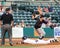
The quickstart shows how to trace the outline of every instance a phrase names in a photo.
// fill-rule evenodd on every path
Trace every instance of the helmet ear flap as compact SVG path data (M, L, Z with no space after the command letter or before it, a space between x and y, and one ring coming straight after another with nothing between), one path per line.
M21 38L24 40L28 39L27 38L27 36L25 36Z

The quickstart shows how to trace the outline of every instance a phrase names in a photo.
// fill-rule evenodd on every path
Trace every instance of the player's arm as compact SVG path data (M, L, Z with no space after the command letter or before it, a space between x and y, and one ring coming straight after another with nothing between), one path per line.
M11 21L11 26L13 26L14 22L15 21Z
M3 14L0 19L0 27L2 24Z
M50 21L50 25L49 24L49 20L46 20L45 18L44 22L46 26L51 26L52 26L52 23Z
M13 16L11 14L11 25L12 27L14 23L13 19Z
M32 15L32 19L34 19L34 15Z
M0 27L2 25L2 21L0 19Z
M38 10L39 14L42 15L43 15L43 12L41 7L39 5Z
M33 14L32 17L32 19L35 19L35 21L38 16L35 14Z

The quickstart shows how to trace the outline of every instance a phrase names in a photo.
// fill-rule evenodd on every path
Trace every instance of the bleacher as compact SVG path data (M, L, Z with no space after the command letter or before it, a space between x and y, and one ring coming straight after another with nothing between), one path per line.
M33 26L34 25L36 21L34 20L32 20L32 12L35 10L37 10L37 7L40 6L43 8L46 6L47 8L48 4L53 7L54 13L51 14L50 12L49 14L53 23L55 23L60 24L60 13L59 15L60 10L60 6L58 5L54 2L21 2L17 1L19 2L14 2L11 4L12 10L13 8L13 13L14 23L20 23L22 19L23 21L24 19L25 24L28 24L26 25L30 24L32 28ZM46 17L48 17L47 15Z
M19 6L17 8L16 7L13 14L14 15L14 21L16 23L16 22L18 23L21 22L21 20L24 20L24 21L26 24L30 24L32 28L36 21L35 20L32 20L31 16L32 17L32 12L33 12L33 10L37 10L38 5L24 5L21 7L21 5L20 5L20 9ZM52 20L53 23L57 23L60 24L60 21L59 21L60 20L60 15L57 13L60 12L60 6L55 3L52 2L49 3L50 2L40 3L40 5L43 8L46 6L47 8L48 4L51 5L53 7L54 13L51 14L49 13L50 16ZM48 17L47 15L46 17ZM19 9L17 10L17 9ZM22 9L22 10L21 10Z

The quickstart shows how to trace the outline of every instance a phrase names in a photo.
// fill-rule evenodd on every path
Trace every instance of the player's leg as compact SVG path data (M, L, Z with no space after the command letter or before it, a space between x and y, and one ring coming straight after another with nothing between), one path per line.
M41 34L41 36L45 36L46 33L45 33L44 29L40 28Z
M2 42L1 40L1 45L4 45L5 43L5 37L6 29L5 31L6 27L5 29L4 24L1 29L2 33L1 31L1 36Z
M12 37L12 29L11 25L7 25L7 30L9 38L9 42L11 46L13 46Z
M36 29L39 35L40 35L39 38L42 39L44 38L45 34L44 30L41 28L37 28L39 29Z

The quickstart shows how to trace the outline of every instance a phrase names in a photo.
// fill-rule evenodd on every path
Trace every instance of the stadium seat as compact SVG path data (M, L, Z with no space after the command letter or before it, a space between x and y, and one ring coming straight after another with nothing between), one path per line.
M17 5L16 4L12 4L11 6L13 10L13 7L15 7L14 11L15 9L16 11L13 12L13 16L14 20L15 23L20 21L23 20L25 20L23 21L27 24L30 24L32 28L36 22L36 20L32 20L32 12L33 14L34 10L37 10L38 6L38 4L32 5L19 5L18 8L19 10L17 12L16 7L17 9ZM52 3L47 2L45 3L40 3L40 7L44 8L45 7L49 7L47 6L48 4L51 5L53 7L54 13L51 14L50 11L48 16L48 14L44 17L51 17L52 22L55 23L59 23L60 21L59 20L60 16L59 18L60 14L59 15L60 10L60 6L56 5L54 4L56 3L50 2Z

